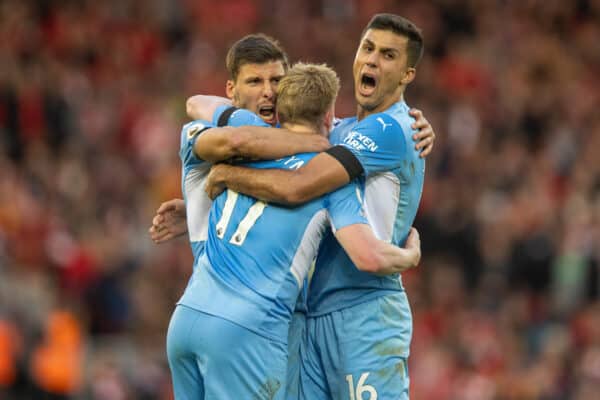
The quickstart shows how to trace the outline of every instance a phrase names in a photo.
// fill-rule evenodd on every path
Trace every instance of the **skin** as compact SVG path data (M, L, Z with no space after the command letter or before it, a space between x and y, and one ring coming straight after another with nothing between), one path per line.
M237 107L249 110L260 116L265 122L271 125L275 124L277 120L276 115L275 108L277 88L279 82L286 72L281 61L272 61L262 64L245 64L240 67L238 75L235 81L228 80L226 84L226 96L232 100L232 104Z
M363 37L356 54L353 66L354 90L357 107L357 115L360 120L372 114L384 111L397 102L403 99L403 94L407 86L415 77L415 68L407 66L407 58L406 49L408 41L406 37L397 35L389 31L368 29ZM362 84L362 76L368 76L374 78L376 82L375 88Z

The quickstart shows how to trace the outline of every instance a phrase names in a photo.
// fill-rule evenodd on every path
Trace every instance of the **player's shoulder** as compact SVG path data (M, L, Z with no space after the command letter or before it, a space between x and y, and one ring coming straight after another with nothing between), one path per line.
M204 120L196 120L184 124L181 131L180 150L179 154L182 161L183 161L184 167L192 166L204 161L197 157L193 149L198 137L204 132L213 127L213 124Z
M372 114L368 116L361 121L357 125L355 129L362 131L369 131L373 133L387 134L395 132L402 132L403 128L397 118L386 112L382 112L380 113Z
M210 128L215 127L211 122L204 120L194 120L183 125L181 132L181 140L182 144L191 141L195 138L200 134Z
M210 122L205 120L199 119L184 124L182 128L182 132L183 132L187 135L193 135L209 128L214 127L214 125Z
M246 125L261 126L269 127L270 125L266 124L258 115L248 110L231 106L221 106L217 108L213 117L213 123L218 126L228 126L237 127Z

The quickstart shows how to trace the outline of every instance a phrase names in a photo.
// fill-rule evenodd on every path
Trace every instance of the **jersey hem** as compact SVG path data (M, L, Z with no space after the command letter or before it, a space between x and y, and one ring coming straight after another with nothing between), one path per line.
M309 310L306 314L307 318L312 318L319 317L349 308L386 296L405 292L404 288L396 290L390 289L381 289L368 295L355 300L350 302L344 301L343 305L328 307L327 306L320 310L314 311Z
M263 332L261 332L257 329L250 327L224 315L219 315L216 313L209 311L202 307L197 305L186 302L180 302L182 301L176 303L177 306L181 305L206 314L214 317L223 319L250 331L264 338L277 342L281 344L288 345L287 340L287 330L286 333L286 340L283 340L279 337L266 334Z

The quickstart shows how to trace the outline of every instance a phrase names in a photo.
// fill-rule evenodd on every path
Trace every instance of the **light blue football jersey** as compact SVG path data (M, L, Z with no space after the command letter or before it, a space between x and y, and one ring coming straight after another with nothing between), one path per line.
M244 109L235 109L228 118L225 124L227 126L231 126L235 127L251 125L252 126L257 126L272 127L263 121L259 116L252 112L248 110ZM215 126L219 126L219 120L222 114L233 106L227 105L218 106L213 114L212 124Z
M198 120L185 124L182 129L180 139L180 149L179 153L182 164L182 192L186 206L188 233L190 243L194 257L194 270L197 264L198 256L202 251L204 247L204 243L208 236L208 216L212 201L205 192L204 188L206 184L206 180L212 164L197 157L193 151L196 140L204 131L214 126L210 122L202 120Z
M364 207L367 219L378 238L399 246L403 245L416 215L423 187L425 168L425 162L414 148L412 124L414 120L408 113L409 107L403 102L398 102L384 112L371 115L358 122L356 117L343 119L332 132L330 139L332 143L344 146L350 150L360 162L364 170L362 182L364 194ZM315 271L310 284L308 300L309 315L315 316L352 306L389 293L404 290L399 274L382 277L359 271L333 236L327 233L319 249Z
M212 127L216 127L220 116L229 106L219 106L213 115L213 122L202 120L193 121L184 125L181 132L180 145L180 158L182 162L182 192L186 206L188 234L194 257L194 269L197 263L198 255L202 252L207 236L209 211L212 201L206 194L204 189L209 171L212 164L197 157L194 153L193 149L196 140L203 131ZM245 125L261 126L270 127L255 114L248 111L239 109L232 113L227 122L227 126L235 127Z
M250 197L228 190L215 199L202 232L206 238L203 251L194 252L196 267L189 285L178 303L234 322L264 336L283 342L287 341L288 325L298 297L311 264L316 255L322 237L329 228L329 223L336 229L359 223L367 223L362 209L360 186L356 182L298 207L290 208L267 204ZM193 153L193 145L209 123L198 121L183 128L181 153L186 177L202 162ZM316 154L306 153L271 161L265 161L247 164L251 167L264 168L297 169L309 161ZM186 205L188 212L195 207L189 204L193 195L186 194ZM184 178L184 189L192 178Z

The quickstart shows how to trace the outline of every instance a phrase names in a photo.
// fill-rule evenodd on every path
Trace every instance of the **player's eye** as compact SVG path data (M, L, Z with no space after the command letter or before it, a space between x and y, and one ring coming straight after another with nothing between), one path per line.
M395 57L396 56L392 53L388 53L390 52L386 53L385 54L385 58L389 60L393 60Z

